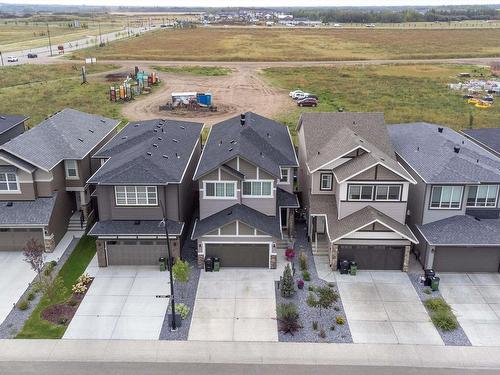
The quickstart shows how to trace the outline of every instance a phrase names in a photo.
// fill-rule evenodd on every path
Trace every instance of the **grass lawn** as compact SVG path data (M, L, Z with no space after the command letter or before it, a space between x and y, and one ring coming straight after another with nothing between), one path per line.
M296 68L271 68L263 70L262 75L273 84L290 91L298 88L319 95L320 102L317 108L299 108L282 114L276 118L290 127L293 135L300 113L307 111L336 111L340 108L350 112L363 111L384 112L387 124L423 121L442 124L458 130L468 127L471 113L473 117L473 124L476 128L497 126L500 115L500 103L495 103L489 110L480 110L466 103L462 98L462 93L448 89L447 83L458 82L457 76L458 72L471 72L475 76L488 75L488 69L471 66L413 64L415 65L394 65Z
M87 266L96 253L95 243L95 239L85 235L79 242L77 246L58 274L62 279L64 283L64 289L60 290L56 293L57 297L52 302L45 294L16 338L58 339L63 336L67 326L63 325L55 325L45 320L41 319L40 314L47 307L65 302L70 298L72 294L71 289L80 275L84 272Z
M123 119L120 113L121 105L108 101L108 91L111 84L101 77L97 76L88 76L88 84L81 85L81 65L63 64L58 65L23 65L4 68L0 68L0 113L11 114L21 114L30 116L28 126L34 126L53 113L67 107L118 119ZM98 65L87 67L88 74L97 73L117 69L115 65Z
M436 30L414 29L393 30L389 29L338 29L316 28L287 29L283 28L197 28L187 29L160 30L145 34L139 37L115 42L92 52L99 59L130 59L210 61L293 61L391 59L408 59L498 56L500 52L500 29L471 29L467 30L451 29ZM84 58L89 54L85 49L71 54L75 58Z
M153 66L152 68L160 72L172 73L177 74L188 74L204 76L223 76L227 75L231 73L231 69L223 67L215 66L181 66L177 67L167 66Z

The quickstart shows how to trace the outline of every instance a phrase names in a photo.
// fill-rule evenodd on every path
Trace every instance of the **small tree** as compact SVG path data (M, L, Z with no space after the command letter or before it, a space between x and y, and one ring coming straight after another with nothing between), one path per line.
M42 277L41 275L42 271L45 261L45 250L43 245L34 239L30 239L26 244L23 250L24 261L28 263L31 267L37 274L40 282Z
M173 278L177 281L183 284L187 283L189 280L191 272L191 267L190 267L188 262L186 261L182 261L181 259L177 258L174 265L173 264L172 270ZM181 289L181 295L183 298L183 293Z
M310 307L319 309L319 314L321 317L322 309L329 309L338 298L338 294L329 287L325 286L326 287L318 287L314 288L312 292L308 295L307 299L307 303Z
M295 292L294 281L292 274L291 269L289 264L287 264L284 270L281 282L280 288L281 292L281 296L284 297L288 298L292 296Z

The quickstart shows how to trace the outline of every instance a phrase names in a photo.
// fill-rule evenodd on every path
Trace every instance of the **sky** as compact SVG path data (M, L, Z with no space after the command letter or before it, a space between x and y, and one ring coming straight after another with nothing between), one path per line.
M479 5L500 3L500 0L413 0L385 0L382 2L379 0L230 0L170 0L166 1L156 0L142 0L139 2L136 0L0 0L0 3L31 4L53 4L76 5L92 5L153 6L166 6L171 7L180 6L184 7L188 6L211 7L227 7L232 6L237 7L274 7L297 6L370 6L429 5L452 5L475 4Z

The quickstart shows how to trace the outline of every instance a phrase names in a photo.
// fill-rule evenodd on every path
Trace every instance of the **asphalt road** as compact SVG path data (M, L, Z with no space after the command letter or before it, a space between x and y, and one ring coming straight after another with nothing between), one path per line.
M323 375L488 375L499 374L498 370L480 369L482 370L427 368L359 366L313 366L291 365L268 365L200 364L164 363L103 363L81 362L0 362L0 374L5 375L43 375L47 374L54 375L107 375L111 374L124 375L167 375L171 374L194 375L235 375L239 374L250 375L302 375L306 374Z

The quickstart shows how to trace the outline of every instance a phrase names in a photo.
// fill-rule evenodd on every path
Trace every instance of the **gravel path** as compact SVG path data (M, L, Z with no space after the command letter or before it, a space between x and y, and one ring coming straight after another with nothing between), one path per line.
M459 324L455 330L449 331L444 331L436 327L436 328L446 346L471 346L471 344L463 329ZM425 286L420 281L420 277L424 275L420 273L407 273L418 295L422 302L432 298L442 298L441 292L437 291L433 291L429 294L424 292L426 290L430 290L430 288Z
M343 343L353 343L340 295L333 307L327 310L323 310L320 316L318 309L312 308L307 305L306 300L309 293L308 288L310 285L317 286L324 286L328 285L332 286L335 292L339 294L336 283L328 283L319 279L314 262L311 246L306 237L306 229L304 223L296 223L296 255L293 261L295 272L294 278L295 282L303 277L299 265L299 258L300 252L305 252L307 256L308 270L311 277L311 282L305 282L304 289L301 290L297 289L293 297L289 298L282 297L279 290L276 291L276 304L293 302L298 308L300 323L304 327L292 335L278 331L279 342L320 342ZM342 317L345 323L342 325L336 323L336 317ZM314 330L312 326L314 321L318 321L318 329ZM322 339L319 334L322 328L326 336Z

